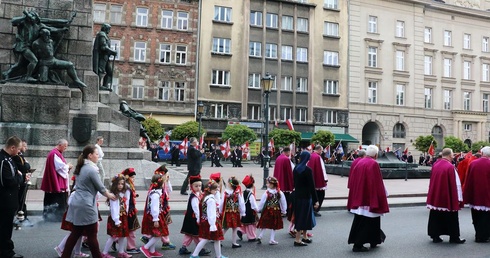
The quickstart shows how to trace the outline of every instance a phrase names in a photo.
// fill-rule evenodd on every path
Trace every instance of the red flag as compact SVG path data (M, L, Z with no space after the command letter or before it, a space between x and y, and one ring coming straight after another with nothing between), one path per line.
M330 144L324 148L325 157L329 159L331 158L331 155Z
M230 150L230 145L229 138L227 141L220 145L220 149L225 159L229 157L231 153Z
M270 151L272 151L273 154L275 150L274 144L274 142L273 138L271 138L268 144L268 147Z
M294 131L294 127L291 119L290 118L286 120L286 123L289 129L290 130Z
M358 150L362 150L362 145L360 145Z
M314 149L315 145L314 144L310 144L306 149L310 152L312 152Z
M199 149L203 146L204 140L204 135L206 134L203 133L199 140Z
M387 147L385 150L385 152L390 152L390 147Z
M168 153L170 148L169 145L169 136L167 133L164 138L161 140L159 145L161 146L165 153Z
M241 144L242 154L242 159L248 159L249 155L250 155L249 148L249 143L248 141L246 142L242 145Z
M187 155L188 143L188 139L186 136L185 139L180 143L179 148L179 149L184 155L185 156Z
M276 118L275 121L275 127L278 127L278 122Z
M432 141L431 144L427 152L428 152L429 155L433 156L435 155L435 151Z
M290 158L294 157L296 150L295 144L294 142L289 145L290 151Z
M404 155L408 155L408 148L407 146L403 153Z

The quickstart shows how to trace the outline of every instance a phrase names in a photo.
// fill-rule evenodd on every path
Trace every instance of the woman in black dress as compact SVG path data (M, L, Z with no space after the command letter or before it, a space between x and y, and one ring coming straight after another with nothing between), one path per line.
M310 153L304 150L300 155L300 163L293 169L294 185L295 189L294 194L294 201L293 206L295 229L297 230L294 246L307 246L307 243L311 243L313 241L307 237L307 231L312 229L316 224L315 218L313 214L313 208L317 208L319 204L315 189L315 185L313 179L312 170L308 167L306 165L310 157Z

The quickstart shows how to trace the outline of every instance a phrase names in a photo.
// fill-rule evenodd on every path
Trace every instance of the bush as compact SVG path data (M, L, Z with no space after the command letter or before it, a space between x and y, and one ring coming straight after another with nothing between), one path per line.
M299 144L301 140L301 133L299 132L286 129L278 129L276 128L271 131L269 135L269 139L272 138L274 139L274 144L276 148L284 146L289 147L290 144L294 142L295 146L299 146ZM294 151L296 150L291 150Z
M159 121L151 117L150 117L141 123L146 130L151 142L154 142L161 138L164 132L164 128L161 125Z
M173 140L182 140L186 137L190 138L191 137L196 137L198 140L202 134L205 133L205 129L201 126L201 135L197 135L200 133L198 133L199 123L195 121L189 121L187 122L175 127L172 131L171 137L169 137Z
M239 124L234 124L236 125L229 125L227 126L222 134L222 139L225 141L229 139L230 139L230 144L233 145L241 145L248 141L249 143L254 142L257 138L257 136L255 132L247 126Z

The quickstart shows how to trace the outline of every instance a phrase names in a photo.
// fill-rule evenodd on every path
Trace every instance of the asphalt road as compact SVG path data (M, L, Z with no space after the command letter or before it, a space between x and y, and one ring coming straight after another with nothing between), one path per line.
M415 207L393 208L390 213L382 218L382 228L387 236L386 242L377 248L365 253L355 253L351 251L352 245L347 245L347 239L353 217L345 211L322 211L322 217L317 218L317 225L313 230L313 243L306 247L293 247L293 240L287 233L286 229L281 230L276 233L276 240L280 244L275 246L267 245L270 233L265 233L263 244L243 242L240 249L231 249L231 231L226 233L222 253L228 257L334 257L422 257L490 257L490 243L478 244L474 242L474 231L471 222L471 216L468 208L460 212L460 224L462 237L467 239L467 243L461 245L449 244L447 236L442 238L446 241L439 244L433 244L426 234L428 211L425 207ZM53 248L68 232L59 229L59 223L49 223L42 221L40 217L31 217L34 227L14 231L13 238L17 252L28 258L52 258L57 257ZM183 215L172 215L174 223L170 225L171 240L178 248L181 246L182 236L179 232L182 224ZM102 248L107 239L105 218L100 227L99 242ZM179 255L177 250L163 251L164 257L189 257ZM145 257L142 255L136 255L133 257ZM212 249L212 244L205 248ZM285 221L285 227L289 223ZM193 250L194 246L189 249Z

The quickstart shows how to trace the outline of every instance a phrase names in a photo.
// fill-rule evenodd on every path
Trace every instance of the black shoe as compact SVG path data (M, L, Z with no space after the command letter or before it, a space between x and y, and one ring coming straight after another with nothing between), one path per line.
M202 256L209 256L211 252L211 251L204 248L199 252L199 254L197 255Z
M442 240L439 236L435 237L432 237L433 244L434 243L439 243L443 242L443 238Z
M466 242L466 239L462 238L459 238L455 239L450 239L450 241L448 242L458 244L462 244Z
M302 241L302 242L310 244L311 242L312 244L312 239L306 238L308 239L303 238Z
M377 244L370 244L370 248L372 249L377 247Z
M314 212L314 216L317 217L321 217L322 215L318 212Z
M248 239L248 242L255 242L258 240L255 238L251 239Z
M302 242L298 242L294 241L294 246L307 246L309 245L305 243L301 241Z
M243 239L243 235L241 231L239 229L237 232L237 235L240 241L244 240Z
M476 237L475 242L479 243L483 243L490 242L490 239L488 238L484 239L486 238L477 238Z
M188 193L186 192L182 193L184 192L179 193L182 195L188 195Z
M15 254L10 258L23 258L24 256L19 254Z
M362 246L358 247L354 246L352 250L354 252L366 252L370 250L366 247Z
M236 248L240 248L243 247L239 244L232 244L232 248L234 249Z
M257 244L261 244L261 238L259 238L261 237L257 238Z
M115 252L117 251L116 244L116 242L113 242L111 246L112 251Z
M89 248L89 246L87 242L82 242L82 247L87 248Z

